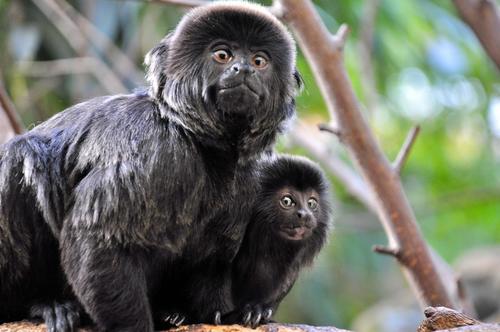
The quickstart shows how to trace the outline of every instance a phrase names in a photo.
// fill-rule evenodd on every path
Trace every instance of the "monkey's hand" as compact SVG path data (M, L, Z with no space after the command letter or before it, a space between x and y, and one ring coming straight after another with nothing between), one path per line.
M49 304L46 303L33 305L30 309L30 317L34 319L42 319L45 323L47 327L47 332L74 332L80 323L80 315L79 306L72 302L68 302L60 303L54 302Z
M246 304L242 309L236 310L224 316L222 320L224 324L241 324L248 327L255 328L259 325L269 323L274 312L273 307L268 305L252 304Z

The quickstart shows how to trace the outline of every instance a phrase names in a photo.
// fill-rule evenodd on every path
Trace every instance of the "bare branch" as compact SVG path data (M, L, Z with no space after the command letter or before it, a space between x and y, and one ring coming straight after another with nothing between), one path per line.
M328 132L335 135L340 139L342 134L340 129L334 127L329 124L323 123L324 124L319 124L318 127L319 130L322 131Z
M49 61L22 61L17 63L20 71L27 75L37 77L49 77L63 75L88 74L92 74L101 85L110 93L115 93L118 91L124 91L125 88L122 83L113 73L109 67L101 65L103 63L92 57L83 57L81 58L77 58L61 59Z
M86 54L86 50L90 44L90 42L82 33L74 22L54 0L32 0L54 25L65 38L79 56ZM108 67L106 63L99 58L95 58L95 61L100 62L99 66L105 70L106 74L106 79L114 82L117 90L113 91L114 93L127 91L127 89L113 71Z
M347 40L350 30L347 24L343 23L339 28L337 32L333 37L334 41L339 44L338 45L339 49L343 49Z
M319 327L305 325L291 324L279 324L274 323L259 326L255 329L250 330L249 328L236 325L219 325L215 326L202 324L192 325L186 325L168 330L168 332L246 332L250 331L259 332L273 332L277 331L282 332L349 332L351 331L336 328L331 326ZM47 330L44 324L36 324L26 321L12 323L0 324L0 331L5 332L43 332ZM78 329L77 332L92 332L87 328L82 329Z
M70 58L45 61L19 61L16 63L17 69L25 75L33 77L48 77L66 75L87 74L93 71L90 67L95 65L93 58L87 57L82 57L78 58Z
M113 70L119 74L122 80L129 79L136 85L144 83L144 73L140 70L137 67L121 49L117 47L107 35L103 33L66 1L58 1L59 6L63 11L66 17L69 17L80 29L80 35L84 35L88 44L93 44L97 49L102 50Z
M0 111L4 110L3 111L7 119L12 130L16 134L20 134L24 131L24 127L15 108L6 91L2 80L0 80Z
M360 40L358 44L360 55L360 63L363 74L363 78L361 82L366 100L367 109L373 111L375 110L378 103L378 97L376 87L375 77L372 58L373 52L373 45L375 26L375 22L380 2L380 0L365 0L361 22Z
M342 129L342 137L352 157L356 162L374 196L376 209L388 237L390 247L400 248L399 261L418 298L422 300L422 305L439 305L454 306L431 258L428 247L423 238L415 217L404 192L399 178L395 178L393 168L385 156L360 111L359 104L347 75L343 62L342 53L338 45L343 45L347 31L345 27L341 28L334 39L337 45L331 43L332 38L312 4L310 0L297 1L293 0L278 0L285 9L285 18L290 25L305 56L308 61L325 100L331 117Z
M32 0L34 4L38 7L47 18L57 29L76 53L78 56L84 55L88 46L88 40L83 36L78 27L63 11L53 0Z
M340 159L335 156L327 147L327 145L322 143L314 133L307 129L305 125L300 124L291 131L289 135L293 143L306 149L310 153L338 179L344 184L347 191L364 205L372 212L376 214L376 206L375 199L359 175L354 172L350 166Z
M397 259L399 259L400 255L400 251L398 248L394 248L381 245L374 245L372 249L373 251L378 253L395 257Z
M500 70L500 17L498 9L495 2L491 0L452 0L458 12L462 18L471 28L483 46L489 56Z
M420 126L418 125L413 127L408 134L393 164L394 172L399 175L406 162L412 147L420 131Z

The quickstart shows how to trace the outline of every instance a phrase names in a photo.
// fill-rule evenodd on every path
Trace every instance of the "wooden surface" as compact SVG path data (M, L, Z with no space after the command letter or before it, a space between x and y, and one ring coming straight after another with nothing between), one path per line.
M351 332L347 330L338 329L334 327L318 327L306 325L286 324L269 324L260 326L256 329L252 329L237 325L220 325L222 326L204 325L201 324L197 325L189 325L170 330L172 332L248 332L252 331L265 332ZM20 322L10 323L0 325L0 332L46 332L45 324L35 324L25 321ZM93 332L89 329L79 329L78 332Z

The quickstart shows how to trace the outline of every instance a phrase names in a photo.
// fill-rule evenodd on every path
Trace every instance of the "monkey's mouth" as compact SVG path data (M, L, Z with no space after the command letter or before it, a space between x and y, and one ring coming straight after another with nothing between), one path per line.
M289 240L296 241L302 240L307 238L311 235L312 231L311 229L305 226L283 225L285 226L280 227L279 231L282 237Z
M222 87L217 91L216 100L217 108L228 114L243 114L248 115L254 113L258 109L261 99L258 93L248 84L241 83L235 85Z
M247 84L243 82L243 83L236 84L231 86L223 87L219 90L219 94L229 93L233 90L237 91L240 90L242 91L238 93L240 93L244 91L248 92L254 95L258 98L260 98L260 94L252 88L250 84Z

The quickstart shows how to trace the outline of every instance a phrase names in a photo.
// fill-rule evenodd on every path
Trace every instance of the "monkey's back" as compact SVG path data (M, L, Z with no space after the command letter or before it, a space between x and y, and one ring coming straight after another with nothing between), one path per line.
M201 258L205 255L214 254L212 249L217 246L219 252L225 252L220 243L235 247L240 243L242 229L246 226L244 218L245 204L253 189L251 172L254 166L251 162L243 166L236 166L236 157L204 147L188 130L169 118L162 118L157 104L144 94L131 94L96 98L76 105L58 114L33 129L30 134L44 137L48 142L53 177L48 181L60 195L56 198L63 203L44 205L58 207L56 225L59 232L63 223L92 232L107 242L131 242L146 246L162 246L169 250L179 251L187 237L192 238L194 256ZM212 244L208 250L200 250L198 243ZM231 206L230 201L243 202L242 206ZM210 225L206 230L200 229L201 225ZM60 184L59 178L65 179Z

